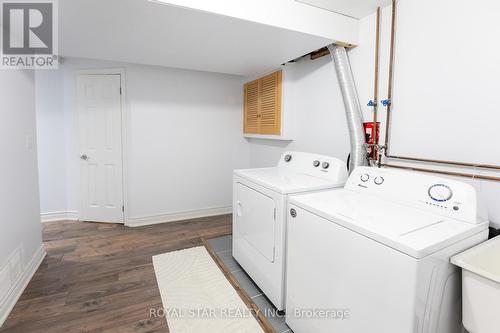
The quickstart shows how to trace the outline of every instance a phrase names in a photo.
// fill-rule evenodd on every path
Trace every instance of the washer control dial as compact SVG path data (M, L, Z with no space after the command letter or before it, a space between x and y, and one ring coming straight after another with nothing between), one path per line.
M360 176L360 180L363 182L365 182L369 181L370 177L370 175L368 174L363 174Z
M326 162L323 162L322 167L324 169L328 169L330 167L330 163Z
M319 160L315 160L313 163L314 168L315 167L319 167L321 163L320 162Z
M382 185L384 182L385 181L383 177L379 176L374 179L374 183L377 185Z
M452 197L453 193L450 187L446 185L442 184L435 184L429 188L428 193L431 199L438 202L445 202L449 201Z
M285 156L284 159L285 162L290 162L292 159L292 155L289 155L289 154Z

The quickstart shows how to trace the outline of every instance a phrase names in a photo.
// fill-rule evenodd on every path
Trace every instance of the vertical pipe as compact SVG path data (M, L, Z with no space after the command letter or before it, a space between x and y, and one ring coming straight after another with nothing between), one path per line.
M385 141L385 151L386 157L388 154L390 133L392 105L393 81L394 67L395 45L395 36L397 8L397 0L392 0L392 10L391 31L390 54L389 74L388 93L388 98L389 102L387 106L386 126Z
M365 145L366 144L365 133L363 126L363 120L360 103L346 49L343 47L332 44L328 46L332 59L335 64L336 71L344 102L348 126L350 135L351 151L349 170L351 172L358 166L367 165L367 159Z
M376 34L375 57L374 85L374 97L373 120L373 125L374 145L372 148L372 153L375 157L375 162L377 162L379 158L378 155L378 129L377 125L378 119L378 107L379 77L379 73L380 33L381 7L377 7L376 28Z

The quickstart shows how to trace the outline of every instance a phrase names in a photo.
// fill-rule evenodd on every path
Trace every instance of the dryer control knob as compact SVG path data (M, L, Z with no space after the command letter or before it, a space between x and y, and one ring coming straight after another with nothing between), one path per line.
M370 179L370 175L368 174L364 174L360 176L360 178L362 182L366 182Z
M290 162L292 159L292 155L289 155L289 154L285 156L284 159L285 162Z
M322 167L324 169L328 169L330 167L330 163L326 162L323 162Z
M379 176L380 177L376 177L374 180L374 183L377 185L382 185L384 182L385 181L383 177Z
M291 210L290 208L290 214L294 219L297 215L297 214L296 210L292 208Z
M319 160L315 160L313 163L314 168L315 167L319 167L321 163L320 162Z

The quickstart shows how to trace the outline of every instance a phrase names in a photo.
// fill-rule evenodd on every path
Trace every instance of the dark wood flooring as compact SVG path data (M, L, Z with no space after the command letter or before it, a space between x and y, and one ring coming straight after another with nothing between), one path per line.
M156 281L151 256L180 249L203 245L202 237L208 239L231 233L231 215L219 216L138 228L128 228L121 225L80 222L56 222L44 224L44 242L47 252L47 256L26 289L7 320L0 330L3 333L29 333L33 332L56 333L124 333L169 332L164 318L150 318L150 308L161 308L161 300Z

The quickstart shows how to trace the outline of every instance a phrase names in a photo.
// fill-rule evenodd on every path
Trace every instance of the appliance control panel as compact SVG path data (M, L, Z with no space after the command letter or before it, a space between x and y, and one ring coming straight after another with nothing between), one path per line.
M286 168L296 172L305 174L325 179L340 180L344 183L347 179L348 175L346 162L336 158L324 155L301 152L296 152L290 151L283 154L278 164L278 168Z
M475 189L469 184L451 179L445 178L409 171L386 168L364 167L357 167L350 176L346 184L345 188L350 190L374 195L381 198L408 205L440 215L459 219L471 223L480 223L477 218L477 202Z

